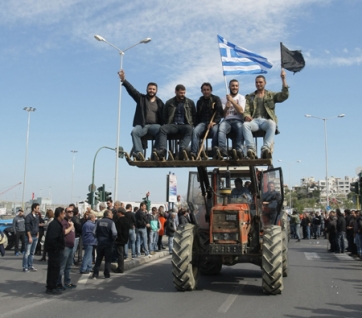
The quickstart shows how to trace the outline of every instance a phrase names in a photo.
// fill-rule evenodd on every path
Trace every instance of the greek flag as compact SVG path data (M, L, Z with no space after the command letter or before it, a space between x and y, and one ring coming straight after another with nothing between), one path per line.
M225 40L222 36L218 35L218 40L224 76L225 75L256 74L267 73L267 69L270 69L273 65L267 58L263 57L244 48L236 46L236 45Z

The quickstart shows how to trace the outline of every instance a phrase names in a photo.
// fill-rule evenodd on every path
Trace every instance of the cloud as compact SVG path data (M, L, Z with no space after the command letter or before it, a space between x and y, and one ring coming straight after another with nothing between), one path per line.
M343 51L344 53L348 53L348 49L346 48L344 48Z

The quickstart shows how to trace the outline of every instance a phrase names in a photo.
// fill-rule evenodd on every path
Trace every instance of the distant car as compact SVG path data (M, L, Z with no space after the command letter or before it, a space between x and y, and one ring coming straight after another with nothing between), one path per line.
M10 250L14 247L15 243L15 237L12 226L14 216L10 215L0 215L0 230L7 236L8 240L8 244L6 248L6 250Z

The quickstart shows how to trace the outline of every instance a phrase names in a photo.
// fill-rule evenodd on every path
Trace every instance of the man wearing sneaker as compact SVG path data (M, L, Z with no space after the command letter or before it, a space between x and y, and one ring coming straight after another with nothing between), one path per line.
M131 133L133 143L133 147L131 155L137 160L144 160L142 143L141 138L147 134L154 136L156 136L162 124L163 113L162 115L164 104L156 95L157 91L157 84L152 82L147 84L147 94L142 94L139 92L126 80L124 71L122 70L118 73L122 83L130 96L134 99L137 104L133 124L133 129Z
M261 150L261 158L271 158L272 148L273 143L278 121L275 112L275 104L278 103L284 102L289 96L288 86L286 80L286 74L283 68L281 72L282 86L282 91L277 93L269 91L265 89L266 81L264 76L262 75L257 76L255 80L256 91L246 96L246 103L244 115L243 133L247 149L247 156L251 159L256 159L256 152L255 145L252 133L259 130L262 130L266 132L264 139L264 143Z
M63 290L67 288L70 289L76 288L76 285L71 283L70 272L73 263L73 259L74 255L73 249L75 241L75 232L74 223L72 222L73 212L73 207L66 207L66 213L64 218L61 222L63 227L65 246L61 260L61 266L57 284L57 288ZM64 285L62 285L62 277L64 273Z
M87 221L83 224L82 229L82 241L84 250L84 254L80 271L81 274L89 274L92 269L92 254L94 246L97 246L97 242L95 238L93 233L95 226L95 218L96 218L95 214L91 213L88 217Z
M129 219L125 216L127 212L124 208L120 207L117 211L118 215L118 219L115 223L116 228L117 232L117 237L115 241L115 245L117 250L118 258L118 266L114 271L114 272L119 273L123 273L124 271L124 248L129 238L130 223Z
M200 140L203 133L209 129L209 136L213 137L218 131L218 125L220 121L223 117L223 110L220 98L212 94L212 87L210 83L203 83L201 87L201 91L203 95L197 102L196 107L196 112L195 127L192 134L191 147L191 151L190 155L191 159L196 159L199 149ZM212 148L217 145L212 144Z
M48 266L47 270L46 291L47 294L62 294L61 290L57 289L57 283L61 266L61 261L63 253L65 246L64 234L62 222L65 216L64 208L60 207L55 209L54 217L54 221L50 222L47 228L45 242L44 250L48 253Z
M158 235L160 228L160 224L158 216L158 212L156 207L153 207L152 210L152 214L150 218L150 245L149 243L150 249L150 254L153 255L155 254L157 246L158 239Z
M147 228L150 226L147 220L146 212L147 213L146 207L146 203L142 202L140 205L140 209L135 213L136 225L135 223L136 243L136 252L138 257L141 256L141 246L142 244L145 252L145 256L149 255L148 245Z
M196 113L195 105L193 101L185 96L186 92L185 86L181 84L178 84L175 89L175 96L167 101L163 110L163 119L164 125L160 129L156 139L154 154L159 158L157 159L162 160L166 157L167 139L168 134L181 134L183 137L180 143L178 157L177 159L182 160L184 159L184 152L189 144L191 139Z
M31 212L25 218L25 233L26 231L25 240L25 252L23 256L23 272L33 271L37 271L33 266L33 260L35 249L37 245L39 233L39 218L37 214L40 210L40 205L37 203L33 203L31 207Z
M128 219L130 228L129 229L129 234L127 243L125 245L124 250L125 248L124 255L125 260L128 256L129 247L131 248L132 258L133 260L136 256L136 251L135 244L136 240L135 229L135 225L136 221L134 212L132 212L132 205L127 203L126 208L126 212L125 217Z
M22 209L18 209L18 215L15 216L13 220L13 231L15 235L15 255L18 256L19 254L19 240L21 240L22 247L21 248L21 252L25 252L25 219L24 214Z
M221 159L228 156L227 149L227 134L231 132L235 133L235 138L233 141L233 150L235 150L234 159L241 159L244 157L243 150L243 145L244 141L242 129L244 118L243 114L245 105L245 99L243 95L239 94L239 83L235 78L229 82L229 86L230 94L225 96L227 97L221 101L224 109L223 114L224 119L219 126L218 134L214 136L213 144L219 147L213 147L214 155L217 159Z

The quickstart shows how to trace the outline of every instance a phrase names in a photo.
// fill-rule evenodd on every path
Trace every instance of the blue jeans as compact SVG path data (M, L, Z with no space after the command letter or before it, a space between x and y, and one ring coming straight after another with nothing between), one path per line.
M345 235L346 233L342 231L343 232L337 232L336 237L336 252L339 253L344 253L345 251L345 244L344 239L345 241Z
M306 229L307 239L310 239L310 226L308 225L307 224Z
M166 124L162 126L161 127L158 134L158 135L156 139L156 143L155 148L158 149L167 149L167 135L170 134L176 134L178 133L183 135L183 139L180 142L180 146L179 146L182 150L186 149L190 142L192 134L193 128L191 125L185 124L180 125L174 124Z
M67 285L71 283L70 275L70 271L73 263L73 256L74 258L73 248L68 247L64 247L63 255L61 261L61 267L59 275L57 284L59 285L62 284L62 276L64 272L64 285Z
M197 125L194 129L192 134L191 147L191 152L197 155L199 150L199 147L201 136L207 129L209 123L205 122L202 122ZM217 135L218 127L218 125L214 125L210 130L209 132L209 136L213 137L213 136ZM213 143L211 147L218 145Z
M23 268L28 269L32 268L33 266L33 259L35 250L37 245L38 239L36 236L32 236L33 243L29 243L29 239L27 233L25 236L25 253L23 257Z
M169 236L168 239L169 254L170 253L172 253L173 245L173 241L174 237L173 236Z
M157 250L158 236L158 231L152 231L151 229L150 236L150 252L153 252Z
M135 243L136 239L135 230L134 228L130 229L129 230L129 238L127 243L125 244L124 249L124 258L126 258L128 257L129 245L130 243L132 255L132 258L135 258L136 254Z
M243 122L239 120L235 119L230 119L232 120L224 120L219 126L218 135L217 133L218 139L218 145L221 151L226 152L227 148L227 135L230 131L235 133L236 137L235 136L235 141L233 141L233 147L234 149L242 151L243 149L244 138L243 133Z
M84 247L84 254L81 267L80 272L84 272L92 270L92 259L93 245L87 245L85 246Z
M298 224L295 224L295 230L296 234L295 232L296 236L296 237L299 241L300 239L300 223L296 223Z
M135 229L136 237L137 255L137 256L141 256L141 246L143 243L143 247L145 252L145 256L147 256L149 253L148 246L147 229L145 228L137 228Z
M354 238L354 242L356 245L357 249L357 253L361 259L362 257L362 233L357 233L355 237Z
M271 150L272 143L274 142L275 131L276 129L276 124L273 120L269 119L261 118L256 118L249 122L244 122L243 127L243 133L247 149L251 149L255 150L255 146L254 139L252 133L259 130L262 130L266 132L264 139L264 143L262 149L267 149Z
M156 136L161 126L158 124L148 124L143 127L139 125L136 125L133 129L131 133L133 145L133 151L134 153L143 152L141 137L146 136L144 135L149 134L153 136ZM157 145L155 145L155 148L157 148Z

